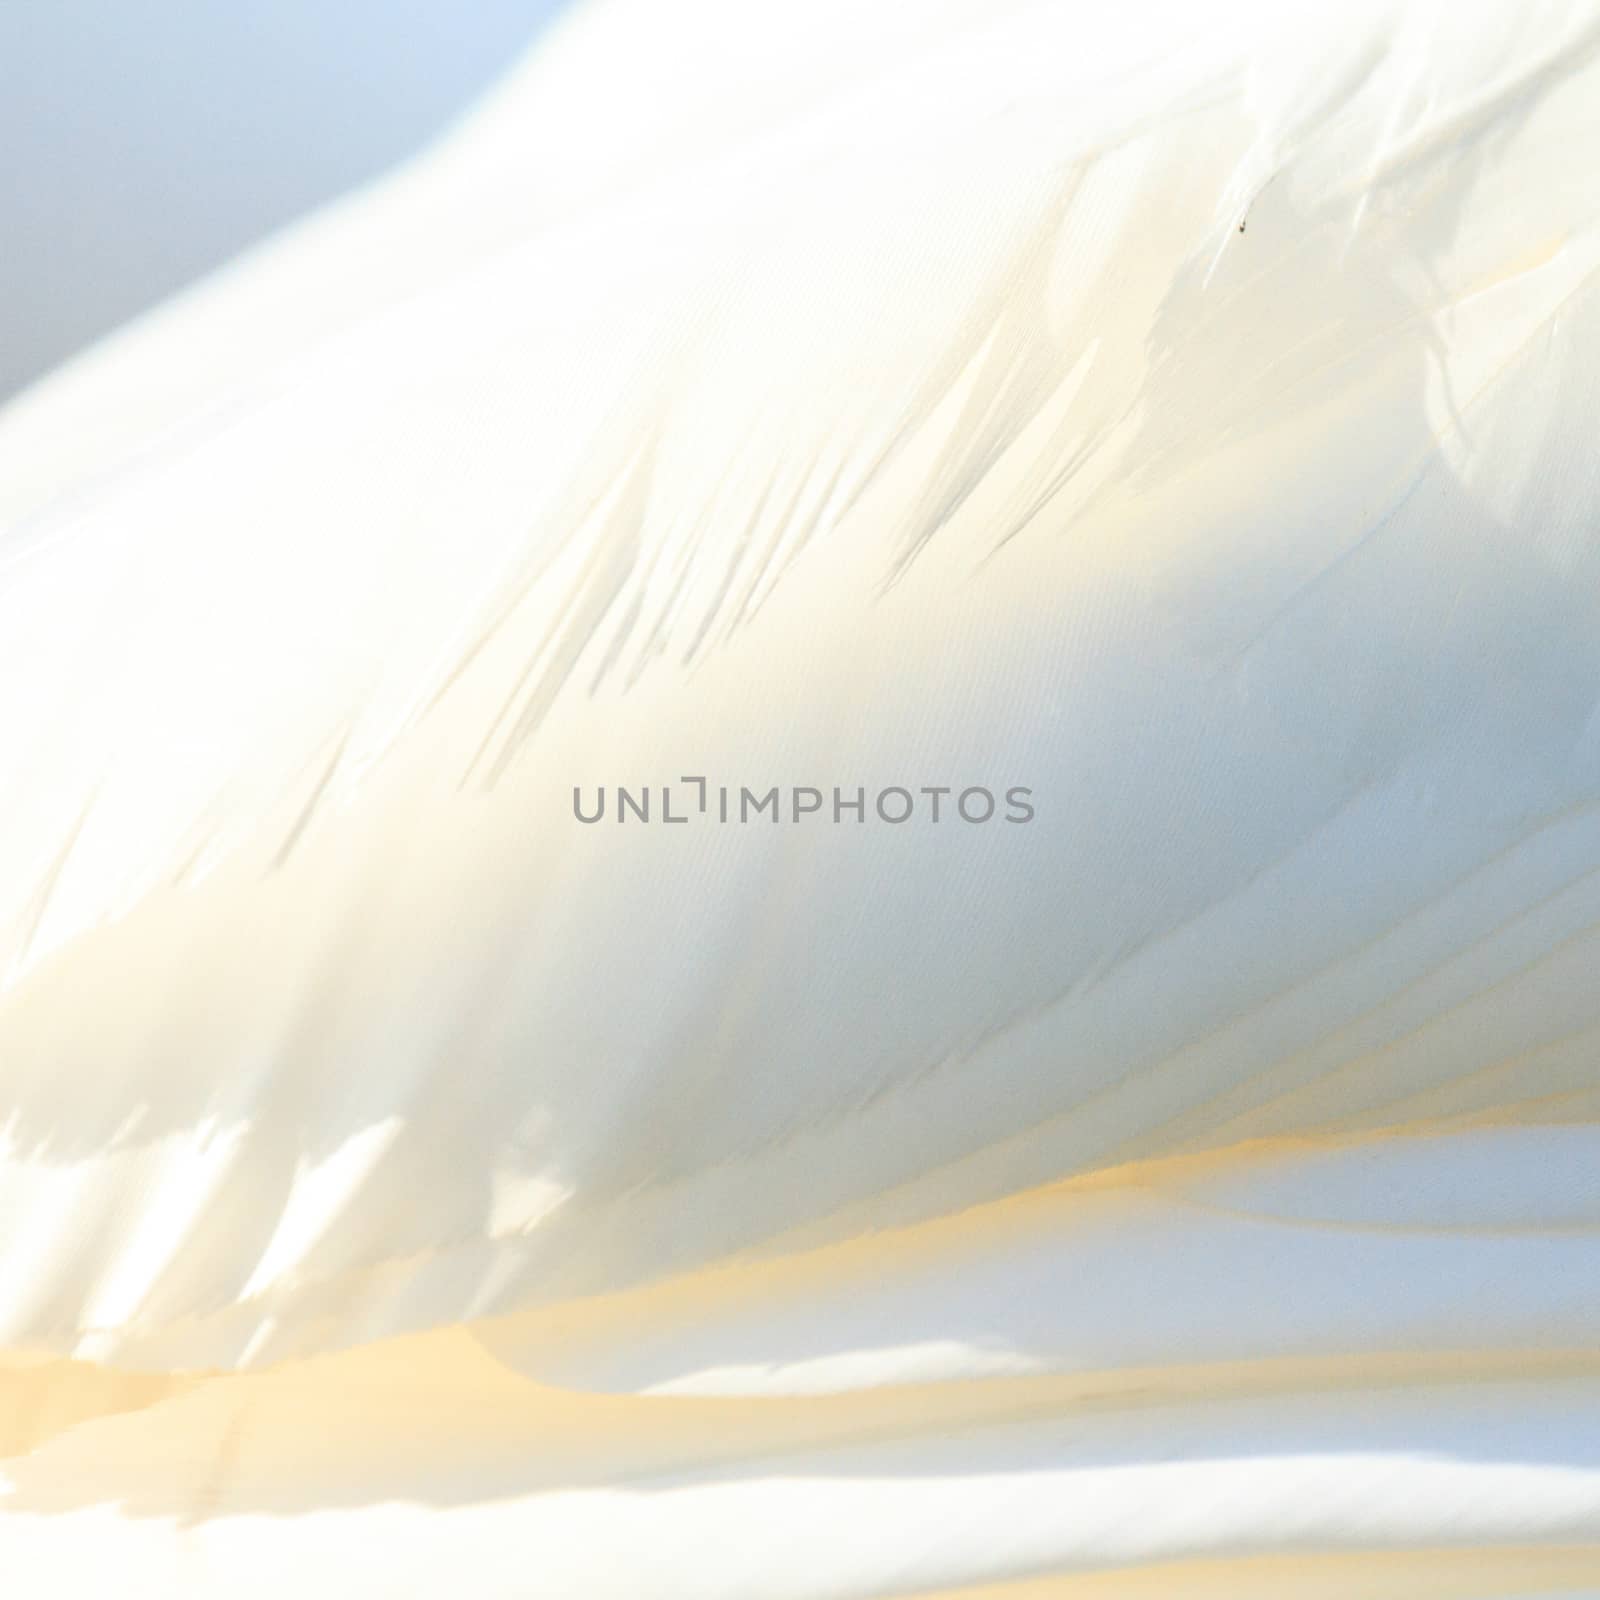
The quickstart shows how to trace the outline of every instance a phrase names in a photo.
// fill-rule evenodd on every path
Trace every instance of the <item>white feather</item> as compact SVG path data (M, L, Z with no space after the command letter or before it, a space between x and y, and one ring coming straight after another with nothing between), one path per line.
M178 1375L139 1419L107 1417L20 1460L0 1546L43 1563L80 1527L152 1593L184 1592L151 1522L86 1510L90 1436L160 1461L210 1456L208 1407L312 1416L346 1385L379 1397L429 1371L456 1433L396 1401L436 1454L349 1443L342 1487L296 1497L306 1446L281 1419L195 1538L231 1591L267 1593L310 1563L334 1593L441 1594L464 1550L536 1551L540 1576L481 1565L480 1594L914 1595L1046 1574L1228 1558L1234 1595L1291 1554L1305 1595L1344 1559L1372 1594L1419 1590L1399 1550L1481 1545L1482 1568L1439 1557L1432 1594L1600 1580L1593 1052L1600 1024L1600 467L1600 15L1589 5L1087 7L1002 0L777 7L608 1L583 10L458 136L413 171L282 240L23 400L0 429L0 1078L0 1344L78 1359L47 1371L74 1396L107 1361ZM1033 821L579 823L572 791L688 785L1030 789ZM620 1433L586 1465L516 1466L557 1419ZM188 1517L204 1486L160 1469L148 1509ZM99 1593L86 1543L60 1569ZM617 1396L555 1397L517 1374Z

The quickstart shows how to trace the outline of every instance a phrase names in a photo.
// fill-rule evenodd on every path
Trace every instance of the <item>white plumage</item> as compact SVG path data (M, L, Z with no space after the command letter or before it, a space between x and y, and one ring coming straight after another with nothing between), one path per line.
M772 7L603 0L579 11L468 125L418 166L267 248L23 399L0 435L0 1338L1 1566L33 1593L757 1597L1600 1593L1600 713L1600 311L1600 11L1581 5L1088 7L1000 0ZM659 792L694 777L736 790L1029 789L1031 822L801 817L664 824ZM654 821L577 821L572 791L655 790Z

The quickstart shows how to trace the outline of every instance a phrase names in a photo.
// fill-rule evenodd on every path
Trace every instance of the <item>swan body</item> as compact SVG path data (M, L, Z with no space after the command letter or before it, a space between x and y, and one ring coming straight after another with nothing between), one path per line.
M40 1593L747 1597L1600 1594L1600 457L1600 14L1590 5L1122 6L979 0L778 7L605 1L579 9L461 130L412 168L271 244L22 399L0 423L0 1387L0 1564Z

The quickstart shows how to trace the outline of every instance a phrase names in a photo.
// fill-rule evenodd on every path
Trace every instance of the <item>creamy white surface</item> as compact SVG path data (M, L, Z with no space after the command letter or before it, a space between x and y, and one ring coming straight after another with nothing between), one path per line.
M1600 1130L1600 456L1600 12L1587 5L1088 7L975 0L776 7L603 0L571 17L455 140L369 196L298 230L25 399L0 430L0 1343L17 1406L0 1556L73 1592L269 1592L312 1571L336 1594L911 1596L1056 1576L1069 1596L1174 1564L1171 1593L1579 1594L1600 1584ZM735 786L1027 785L1032 823L580 825L573 787L679 784L684 773Z

